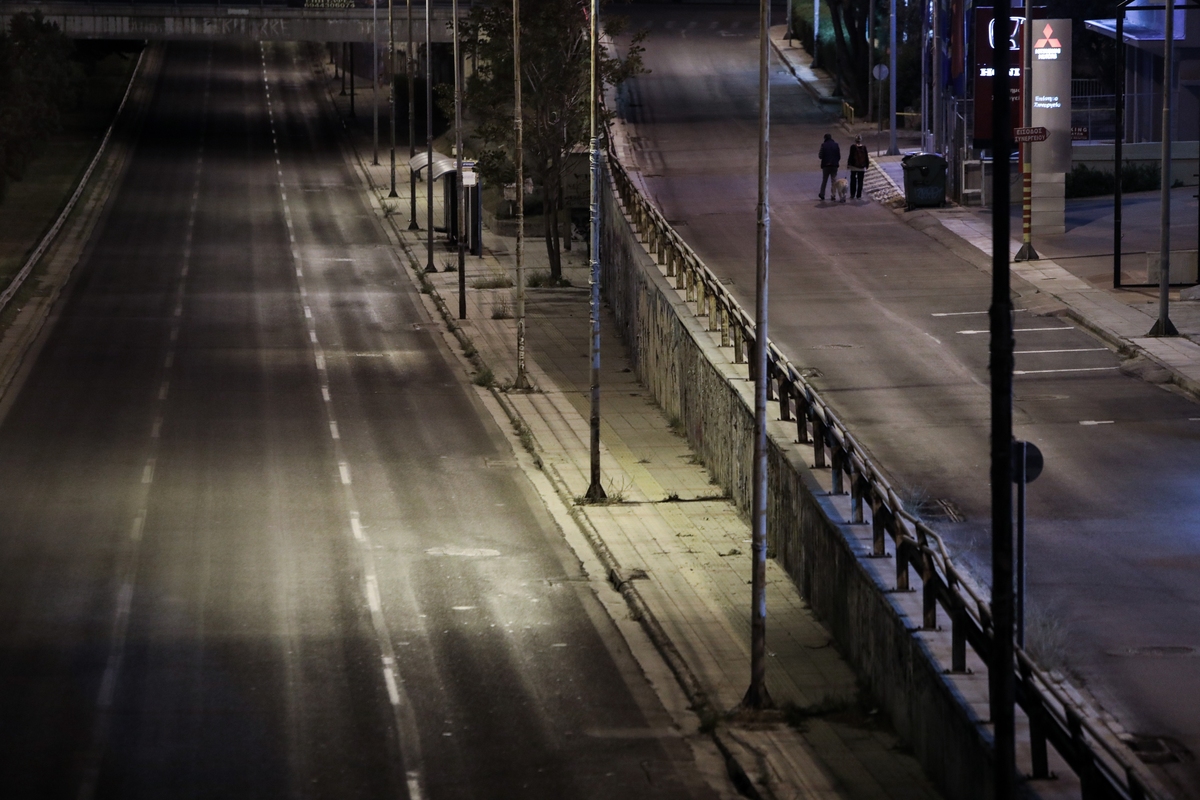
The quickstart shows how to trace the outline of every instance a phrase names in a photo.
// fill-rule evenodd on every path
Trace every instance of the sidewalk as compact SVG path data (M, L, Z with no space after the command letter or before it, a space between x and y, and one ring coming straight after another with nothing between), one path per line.
M1181 287L1171 287L1169 316L1182 335L1177 338L1151 338L1147 336L1158 317L1158 289L1154 287L1112 289L1112 198L1090 198L1084 201L1068 201L1068 217L1074 229L1063 235L1035 238L1034 245L1042 257L1037 261L1011 263L1013 289L1033 307L1070 318L1130 358L1141 357L1168 373L1172 382L1200 400L1200 300L1180 300ZM939 222L943 230L925 229L950 246L964 242L977 251L972 261L982 270L990 273L992 252L992 215L989 208L953 206L913 212L896 211L911 225L930 215ZM811 58L798 44L784 40L784 25L770 29L775 52L818 100L831 101L834 81L823 71L810 69ZM863 187L876 200L902 209L900 156L875 156ZM1127 251L1135 238L1144 248L1157 250L1157 201L1148 228L1146 219L1138 220L1127 208L1135 196L1126 200L1123 249ZM1122 282L1146 283L1144 253L1125 253ZM1173 190L1173 208L1178 211L1190 205L1189 217L1195 220L1194 186ZM1015 256L1021 246L1019 212L1010 230L1016 234L1010 241L1010 253ZM1172 237L1176 249L1195 247L1195 236ZM1090 228L1107 231L1107 249ZM914 152L920 147L901 147L901 151Z
M689 723L713 734L745 796L784 798L937 798L919 765L879 720L820 623L814 619L784 570L768 561L769 653L768 688L781 713L749 720L724 716L742 699L749 677L749 527L710 479L687 445L633 375L610 325L602 325L602 474L608 505L578 505L589 483L588 408L588 277L583 245L577 242L564 259L564 275L575 288L527 290L527 366L535 392L519 393L493 389L494 395L527 433L546 473L609 572L609 579L621 592L678 679L697 716ZM466 257L467 321L447 319L493 373L493 387L510 386L514 377L516 335L511 288L477 288L513 275L512 241L485 232L483 257ZM407 159L397 154L398 199L387 199L390 177L386 150L381 146L381 166L371 167L370 92L358 97L359 125L349 125L359 164L371 180L375 205L388 211L393 230L419 268L425 264L425 231L408 232ZM458 309L458 273L439 272L423 278L444 309ZM543 240L526 238L524 257L527 272L547 271ZM433 262L440 267L457 259L438 235ZM424 183L418 185L417 221L424 225ZM330 94L344 116L349 99Z

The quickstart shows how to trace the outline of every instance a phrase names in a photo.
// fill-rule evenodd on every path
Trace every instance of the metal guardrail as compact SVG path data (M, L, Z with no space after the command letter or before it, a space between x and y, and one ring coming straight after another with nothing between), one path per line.
M937 630L939 609L951 620L951 673L966 673L967 645L987 664L991 659L993 631L990 604L970 576L956 568L940 535L906 510L894 488L863 447L800 372L773 344L767 345L768 401L777 402L782 421L795 420L798 442L812 444L815 468L831 470L832 494L850 494L852 523L865 523L864 507L870 505L874 556L884 556L886 539L892 539L896 560L896 589L910 590L910 571L916 570L923 594L923 630ZM1051 745L1080 779L1082 799L1167 800L1147 768L1114 733L1094 722L1088 710L1036 665L1027 652L1015 647L1017 702L1029 718L1033 779L1050 777L1047 745ZM609 175L641 241L705 323L705 330L720 333L721 346L734 349L734 362L754 368L747 351L756 345L754 320L634 184L613 150L610 138L608 149Z

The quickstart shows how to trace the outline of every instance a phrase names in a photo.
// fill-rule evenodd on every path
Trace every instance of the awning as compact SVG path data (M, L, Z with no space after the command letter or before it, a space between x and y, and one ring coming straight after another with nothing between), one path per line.
M432 176L435 181L448 173L457 173L457 160L434 151L433 156L433 170ZM423 151L418 153L409 159L409 167L411 172L418 175L428 165L428 152Z

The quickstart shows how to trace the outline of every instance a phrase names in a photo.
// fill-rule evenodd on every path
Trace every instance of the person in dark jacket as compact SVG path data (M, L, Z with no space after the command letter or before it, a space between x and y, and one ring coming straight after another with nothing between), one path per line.
M849 192L851 197L861 199L865 172L869 164L869 156L867 148L862 143L861 136L856 136L855 142L850 148L847 160L847 164L850 174Z
M827 132L819 151L819 156L822 173L822 180L819 195L820 200L825 200L825 192L827 183L836 180L838 168L840 164L840 147Z

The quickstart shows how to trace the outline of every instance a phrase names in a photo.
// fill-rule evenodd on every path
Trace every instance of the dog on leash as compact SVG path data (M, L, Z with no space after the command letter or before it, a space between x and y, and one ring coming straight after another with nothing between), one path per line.
M832 197L839 202L845 203L848 195L848 184L847 180L843 178L839 178L834 181L832 187Z

